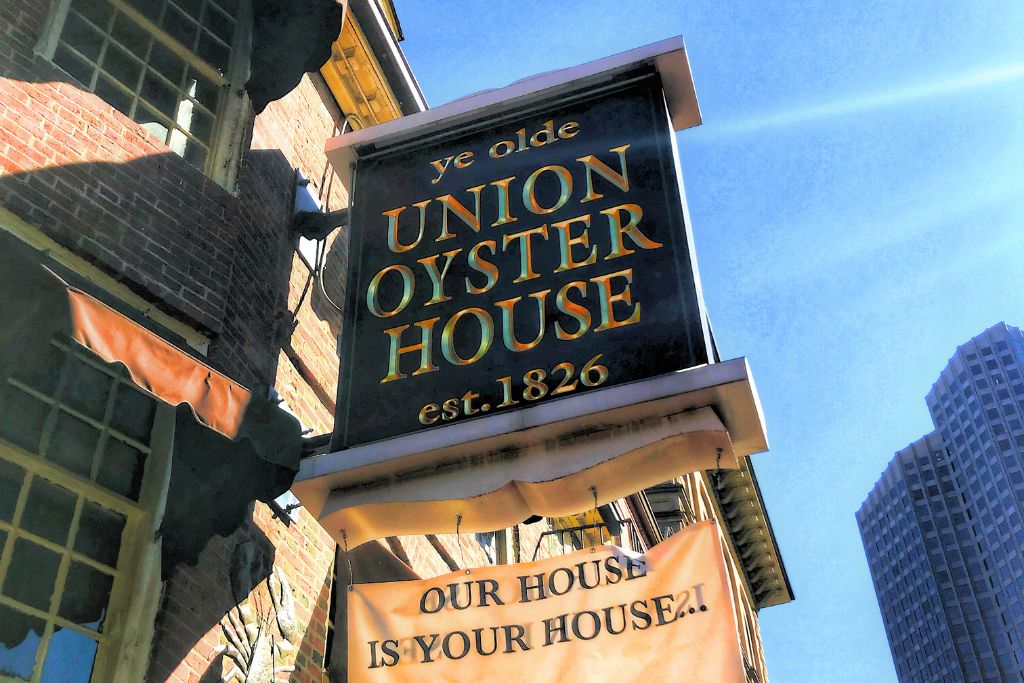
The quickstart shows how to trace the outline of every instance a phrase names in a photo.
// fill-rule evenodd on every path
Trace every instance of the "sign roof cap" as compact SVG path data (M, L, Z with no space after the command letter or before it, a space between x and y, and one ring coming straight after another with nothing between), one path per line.
M593 84L609 80L612 76L643 64L652 64L661 77L673 128L677 131L701 125L701 118L683 38L677 36L575 66L546 72L518 80L504 87L477 92L443 105L329 139L326 146L326 153L347 188L350 181L350 166L359 156L359 148L371 144L377 147L392 144L436 130L449 128L461 121L472 121L485 117L490 110L506 109L510 104L527 104L533 101L551 98Z

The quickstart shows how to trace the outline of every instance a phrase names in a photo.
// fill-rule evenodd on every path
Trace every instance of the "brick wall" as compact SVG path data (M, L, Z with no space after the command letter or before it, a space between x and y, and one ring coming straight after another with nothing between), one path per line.
M237 200L139 127L97 97L80 89L64 72L33 52L46 18L49 3L32 0L6 0L0 4L0 129L2 174L0 178L0 202L59 242L132 286L173 313L213 332L219 331L224 318L232 265L238 244L229 215L237 209Z
M0 204L171 314L211 335L208 361L250 387L283 382L290 403L304 421L321 433L331 429L332 415L310 382L333 391L336 374L335 332L306 302L298 335L290 342L289 290L303 283L308 271L300 271L287 230L294 196L294 168L300 168L318 191L326 164L322 149L335 124L326 104L309 77L285 100L273 104L249 127L253 147L243 157L236 195L229 192L184 161L131 120L73 82L65 73L34 53L48 10L48 2L8 0L0 4ZM271 602L266 581L256 582L251 594L236 596L232 587L232 560L241 544L258 548L290 583L296 626L288 661L296 667L292 681L320 681L335 545L315 521L302 512L297 522L286 526L263 503L256 503L250 520L229 537L212 539L195 567L179 567L165 585L150 664L150 681L218 680L234 663L219 649L228 641L223 622L240 600L264 617ZM305 377L282 351L282 345L302 355ZM325 195L333 202L342 201L340 184Z
M50 4L36 0L7 0L0 4L0 204L62 244L177 317L212 336L208 362L250 387L275 383L279 350L291 329L288 305L289 277L302 278L288 232L294 196L294 168L300 168L329 205L342 206L343 190L327 170L323 145L336 126L324 97L307 76L289 96L270 105L251 128L251 150L245 154L234 195L177 156L138 125L77 84L60 69L34 53ZM301 353L332 393L336 382L335 330L322 335L299 332ZM303 315L307 325L329 329L327 325L310 308Z
M210 335L209 362L250 388L273 384L304 423L318 433L330 432L337 375L337 337L342 321L332 302L314 287L304 296L311 268L296 253L287 231L293 204L295 169L301 170L328 209L345 206L345 191L327 169L323 142L336 132L333 103L309 75L288 96L272 104L248 126L249 150L244 154L234 195L202 174L125 116L73 82L65 73L34 53L49 6L39 0L5 0L0 3L0 204L172 315ZM232 583L240 550L255 549L289 581L296 624L294 648L283 660L296 668L291 681L319 681L323 663L335 546L325 531L301 509L296 523L285 525L263 503L255 503L251 518L229 537L211 539L195 567L179 567L165 584L148 677L152 681L216 681L234 665L223 649L239 602L247 606L249 616L273 616L267 581L253 581L245 595L236 595ZM407 537L397 541L416 573L431 577L451 571L445 557L463 567L488 563L472 533L459 540L449 534L435 538ZM325 278L329 295L340 303L348 237L341 231L331 236Z
M167 584L157 622L157 631L147 679L154 682L167 681L182 683L217 681L236 664L222 649L245 625L262 619L278 643L282 638L282 630L276 625L276 610L267 580L258 581L248 596L239 596L248 612L238 613L231 583L232 564L239 544L252 543L285 578L289 585L297 630L277 656L280 665L295 666L288 680L298 683L320 682L325 653L327 616L333 572L334 547L315 520L303 513L295 523L284 525L265 504L256 503L252 520L227 538L216 538L211 541L195 567L179 567L173 580Z

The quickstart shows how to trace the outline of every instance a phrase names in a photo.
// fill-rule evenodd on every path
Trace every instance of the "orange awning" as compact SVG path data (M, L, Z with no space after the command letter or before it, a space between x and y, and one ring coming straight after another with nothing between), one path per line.
M123 366L134 385L158 400L177 407L169 494L161 528L165 573L179 562L192 563L213 534L229 534L241 523L253 500L271 501L290 487L298 468L301 450L300 424L264 396L251 391L173 343L174 335L132 311L82 278L55 263L43 253L0 230L0 417L20 398L13 386L41 387L59 368L54 366L54 341L75 346L75 352L94 356L94 361Z

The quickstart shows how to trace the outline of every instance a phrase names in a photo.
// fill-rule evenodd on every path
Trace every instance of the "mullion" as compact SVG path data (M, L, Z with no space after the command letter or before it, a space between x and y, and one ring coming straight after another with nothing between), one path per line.
M66 343L56 338L51 338L50 342L52 346L66 353L74 354L76 359L107 375L113 379L119 377L117 371L90 355L81 351L81 347L76 343Z
M92 83L90 87L91 92L96 92L99 82L99 78L101 69L99 65L103 64L106 54L107 48L111 40L111 36L113 29L113 25L119 12L112 12L108 20L106 28L103 32L103 41L100 52L97 58L96 63L98 68L94 74Z
M36 675L32 678L36 682L41 677L44 663L54 631L54 620L58 613L63 596L71 561L70 549L74 546L85 500L84 496L76 491L76 504L70 527L66 546L61 548L60 562L54 582L53 592L51 596L44 635L37 650L36 661Z
M237 31L237 22L231 17L225 13L219 12L215 9L210 9L211 4L208 0L204 0L200 13L200 18L198 21L201 33L205 32L207 35L221 45L227 48L230 54L232 50L232 44L227 42L213 32L205 22L208 13L213 12L223 16L228 17L232 20L232 32ZM199 39L203 38L200 34Z
M45 611L23 604L18 601L4 595L0 595L0 605L11 608L38 619L51 621L56 625L74 631L98 641L102 645L106 638L107 634L96 632L56 615L50 615Z
M178 11L180 15L186 18L187 20L196 25L197 29L196 36L193 40L191 46L187 46L191 52L196 52L198 48L198 44L201 37L202 29L202 25L199 19L195 17L185 9L175 2L168 2L165 0L164 6L166 15L168 5L173 4L174 8ZM202 14L202 7L200 10L200 14Z
M11 377L9 383L22 391L43 402L57 407L61 411L73 416L98 430L102 430L105 428L102 422L86 415L66 404L62 403L31 387ZM144 453L149 453L149 446L113 428L109 428L110 435Z
M92 58L87 57L76 48L66 41L62 39L59 40L60 44L69 49L77 56L93 66L92 75L89 83L85 84L90 91L95 92L98 81L99 64L104 56L106 44L113 25L113 15L108 21L108 25L106 29L99 26L73 8L71 10L79 21L84 22L87 26L96 30L101 36L103 40L99 54L94 62Z
M143 81L146 77L147 63L133 54L131 50L112 36L113 24L111 24L111 31L107 35L107 43L112 43L123 51L132 61L141 66L140 74L133 85L122 83L100 65L100 69L116 84L122 86L122 89L131 93L133 100L129 117L134 119L137 113L137 107ZM124 16L127 20L132 21L129 16L119 11L114 12L114 21L119 16ZM152 48L153 36L147 33L150 46L147 50L147 57ZM102 57L106 56L105 48Z
M187 99L204 112L215 118L216 114L192 97L185 88L185 83L188 79L192 65L186 62L186 66L181 83L177 85L158 71L149 67L148 62L145 66L143 77L147 76L146 72L155 76L165 84L174 89L178 96L179 106L183 98ZM166 117L162 112L157 112L150 103L141 95L141 84L138 97L142 102L148 105L148 109ZM200 73L198 77L203 77Z
M89 65L91 73L90 79L90 83L96 83L97 73L100 69L99 65L85 55L72 45L61 38L58 44ZM88 83L83 83L89 91L93 91L94 87Z
M104 564L70 547L59 544L16 526L12 526L4 522L0 522L0 528L5 530L12 535L16 534L19 538L23 538L54 552L61 554L68 554L75 560L105 574L116 577L117 569ZM37 477L48 481L45 476L37 475ZM81 498L81 492L73 491L77 495ZM95 503L86 496L88 502Z
M99 474L105 454L106 446L110 436L110 426L114 410L116 398L120 384L119 378L116 377L111 379L109 384L107 402L104 413L103 424L99 431L99 438L93 456L93 463L90 475L90 479L94 481L98 479Z
M0 439L0 457L7 456L5 459L30 472L37 468L42 471L41 476L51 482L68 489L86 491L89 498L102 506L127 516L137 513L140 508L140 503L99 485L92 481L52 463L41 459L38 454L31 454Z
M52 397L33 389L13 378L9 378L9 382L15 387L36 398L50 404L50 411L43 425L40 440L37 446L37 454L45 459L49 446L49 442L60 413L60 404L69 378L73 360L71 354L65 353L60 376Z
M189 131L185 130L176 124L174 129L180 132L189 139L189 141L196 143L209 153L211 148L208 144L197 138L194 134Z
M21 536L20 523L24 510L27 505L28 493L34 473L26 469L22 484L22 488L19 493L7 538L0 561L0 594L2 594L13 553L16 538Z

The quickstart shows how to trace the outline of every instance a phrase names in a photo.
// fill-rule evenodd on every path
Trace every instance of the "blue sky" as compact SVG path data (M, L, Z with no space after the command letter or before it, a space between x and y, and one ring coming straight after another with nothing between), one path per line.
M431 104L437 105L477 90L501 86L533 73L569 66L675 35L685 38L705 124L678 135L704 290L723 357L749 357L766 413L771 449L754 463L798 600L760 613L770 675L775 683L896 680L853 514L895 451L931 429L923 397L957 345L998 321L1024 325L1024 5L1017 1L757 2L730 0L599 2L474 2L398 0L407 56Z

